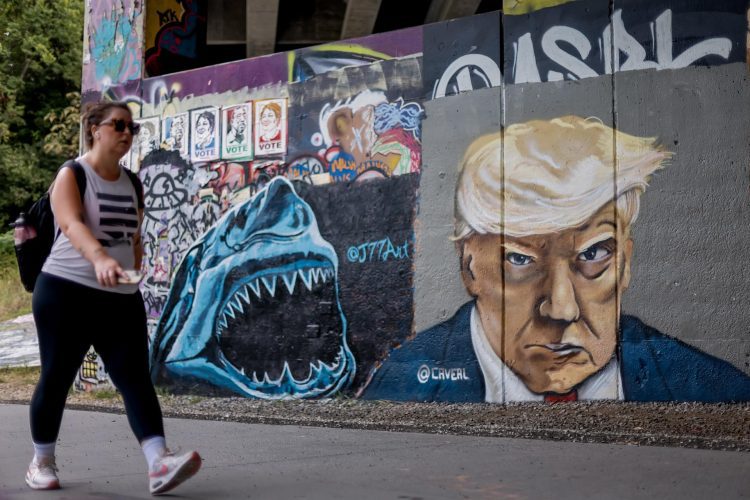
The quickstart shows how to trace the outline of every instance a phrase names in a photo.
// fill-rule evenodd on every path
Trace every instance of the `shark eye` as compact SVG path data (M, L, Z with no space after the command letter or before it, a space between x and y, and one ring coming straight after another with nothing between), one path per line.
M297 227L303 227L309 225L310 221L309 222L309 217L307 212L301 204L296 204L295 207L293 219L292 224Z

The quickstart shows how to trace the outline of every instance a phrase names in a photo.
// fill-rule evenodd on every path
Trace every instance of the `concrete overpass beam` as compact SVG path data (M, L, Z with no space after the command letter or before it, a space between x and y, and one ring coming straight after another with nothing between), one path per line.
M273 53L275 48L279 6L279 0L246 0L246 58L269 54Z
M372 34L382 0L348 0L340 38L344 39L360 37Z

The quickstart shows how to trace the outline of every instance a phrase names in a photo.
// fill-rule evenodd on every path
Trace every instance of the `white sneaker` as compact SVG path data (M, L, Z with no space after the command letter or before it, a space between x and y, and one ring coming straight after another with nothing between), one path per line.
M151 494L156 495L169 491L194 475L201 468L201 457L195 450L181 455L175 456L172 452L168 452L155 463L149 474L149 485Z
M46 459L43 459L37 462L36 458L32 460L26 473L25 480L29 487L36 490L51 490L60 488L59 480L57 476L57 469L54 457Z

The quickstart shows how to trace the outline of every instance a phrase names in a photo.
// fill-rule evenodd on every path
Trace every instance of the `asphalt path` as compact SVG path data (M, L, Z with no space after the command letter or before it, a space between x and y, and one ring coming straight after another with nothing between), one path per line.
M167 418L165 423L169 446L198 449L205 460L199 474L170 493L172 498L341 499L547 499L588 498L667 499L750 498L750 453L516 439L265 425ZM124 499L149 498L144 459L123 415L66 410L57 453L62 489L55 492L31 492L22 480L31 455L27 405L0 405L0 499Z

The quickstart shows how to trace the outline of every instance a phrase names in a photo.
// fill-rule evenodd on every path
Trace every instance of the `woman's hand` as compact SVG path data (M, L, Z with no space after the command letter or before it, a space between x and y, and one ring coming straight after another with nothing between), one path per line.
M102 286L107 287L113 287L118 285L118 278L125 275L124 271L116 260L103 251L98 253L93 262L98 283Z

